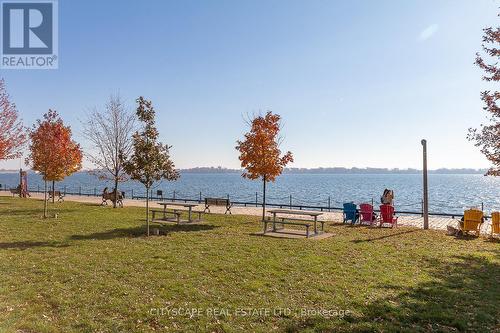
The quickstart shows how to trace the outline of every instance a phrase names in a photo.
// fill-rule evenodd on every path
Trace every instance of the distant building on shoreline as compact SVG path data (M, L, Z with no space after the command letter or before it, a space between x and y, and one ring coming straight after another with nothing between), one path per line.
M321 168L286 168L284 171L285 174L421 174L421 170L411 168L405 169L393 168L395 169L385 168L351 168L335 167ZM196 168L179 169L180 173L189 174L239 174L244 171L241 169L233 169L221 167L194 167ZM439 168L441 169L429 170L429 174L485 174L488 169L483 169L463 168L455 169ZM20 170L10 170L0 169L0 173L18 173ZM85 173L86 173L92 170L79 171Z

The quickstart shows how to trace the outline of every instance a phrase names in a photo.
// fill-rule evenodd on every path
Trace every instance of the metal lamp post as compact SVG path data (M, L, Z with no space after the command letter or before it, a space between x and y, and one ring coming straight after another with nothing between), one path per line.
M429 227L428 214L428 188L427 167L427 142L424 138L423 140L422 138L421 143L423 147L423 211L424 225L424 229L428 229Z

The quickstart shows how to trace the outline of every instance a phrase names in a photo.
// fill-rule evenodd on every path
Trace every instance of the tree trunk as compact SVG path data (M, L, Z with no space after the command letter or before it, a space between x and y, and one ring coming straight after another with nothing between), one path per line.
M46 218L47 218L47 182L45 179L44 184L44 212L43 217Z
M23 196L23 185L22 187L23 181L22 172L22 168L20 168L19 175L20 175L19 180L19 197L22 198Z
M151 235L150 234L149 221L149 189L150 188L146 187L146 213L147 231L147 236Z
M116 208L118 195L119 191L118 193L118 176L115 175L115 194L113 200L113 208Z
M53 179L52 184L52 203L55 203L55 182Z
M263 202L262 207L263 205L262 214L262 221L266 220L265 219L265 215L266 201L266 176L264 176L263 179Z

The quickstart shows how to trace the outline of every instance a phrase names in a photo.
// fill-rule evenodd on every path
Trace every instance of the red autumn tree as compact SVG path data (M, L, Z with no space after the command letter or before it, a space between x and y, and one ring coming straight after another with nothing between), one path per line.
M0 78L0 160L11 159L19 157L22 149L26 141L26 136L17 110L15 104L10 101L10 97L7 92L5 86L5 81Z
M475 144L493 165L488 171L486 175L500 176L500 107L499 103L500 99L500 91L496 91L486 90L481 93L481 98L484 103L483 109L487 111L489 116L489 124L483 125L478 129L469 129L468 139L476 142ZM479 67L486 72L482 79L488 82L496 82L500 81L500 27L494 28L489 27L484 29L483 42L482 46L483 54L477 53L475 63ZM498 88L498 83L495 87Z
M70 126L65 126L62 120L59 116L56 111L50 110L44 115L42 120L38 120L29 133L29 137L31 141L29 148L30 154L26 161L26 163L31 165L32 169L39 172L42 176L45 182L44 199L45 197L44 210L44 217L47 218L47 181L53 182L63 180L64 178L81 169L82 157L82 152L79 144L72 140L72 134Z
M241 166L246 170L242 175L242 177L253 180L258 179L262 179L263 183L263 202L262 219L265 220L266 192L266 183L269 181L274 182L277 176L281 174L284 168L288 163L293 162L293 155L289 151L281 157L279 132L281 128L280 116L269 111L265 116L257 116L249 122L250 127L250 131L244 135L244 141L237 141L236 149L240 152L239 160L241 161Z

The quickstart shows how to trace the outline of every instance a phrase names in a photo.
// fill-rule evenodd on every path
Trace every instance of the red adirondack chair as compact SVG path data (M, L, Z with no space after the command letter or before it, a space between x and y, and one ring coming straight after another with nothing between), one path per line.
M397 226L397 219L399 218L394 216L394 207L390 205L381 205L380 208L380 227L381 227L385 224L390 224L392 228L393 227Z
M370 225L376 224L376 216L374 212L373 207L371 204L365 203L359 204L360 208L359 213L360 213L360 217L359 222L360 220L360 225L366 224L372 226Z

